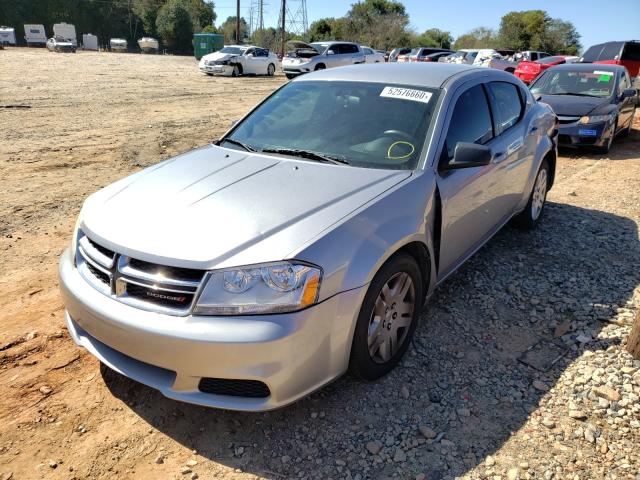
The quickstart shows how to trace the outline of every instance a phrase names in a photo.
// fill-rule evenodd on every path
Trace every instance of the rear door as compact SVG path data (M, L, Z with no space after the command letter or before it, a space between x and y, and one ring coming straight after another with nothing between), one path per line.
M504 189L502 193L505 214L510 215L521 201L530 170L531 162L534 156L538 140L537 128L529 125L530 120L526 115L526 101L523 91L514 83L503 81L495 81L487 84L493 115L494 129L496 137L496 148L493 161L500 171Z

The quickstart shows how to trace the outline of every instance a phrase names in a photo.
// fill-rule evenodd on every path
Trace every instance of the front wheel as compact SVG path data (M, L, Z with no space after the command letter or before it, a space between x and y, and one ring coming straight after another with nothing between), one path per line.
M231 76L234 77L235 77L239 76L240 72L238 66L234 64Z
M597 149L598 153L604 154L608 154L610 150L616 135L617 127L617 120L616 120L612 127L610 136L605 144Z
M516 226L528 230L533 229L537 224L542 216L546 200L549 179L550 175L548 160L543 160L535 179L533 188L524 211L519 214L514 220Z
M296 77L296 75L287 73L285 75L287 79L291 80L292 79Z
M273 76L275 72L275 66L274 64L270 64L268 65L267 74L269 76Z
M383 266L373 279L366 294L359 314L353 339L350 361L350 369L353 374L362 379L371 381L382 377L395 367L406 351L413 336L419 318L423 295L423 284L420 270L414 258L405 253L394 257Z

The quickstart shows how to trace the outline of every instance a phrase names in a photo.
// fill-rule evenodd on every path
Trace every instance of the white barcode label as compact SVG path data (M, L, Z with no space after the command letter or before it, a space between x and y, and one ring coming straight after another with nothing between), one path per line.
M420 90L386 86L379 95L382 97L397 98L414 101L425 103L428 103L433 93Z

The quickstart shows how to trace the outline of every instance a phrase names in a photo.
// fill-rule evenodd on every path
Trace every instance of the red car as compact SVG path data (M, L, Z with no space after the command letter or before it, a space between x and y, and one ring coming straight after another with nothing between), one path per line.
M528 84L530 83L545 70L555 65L567 63L573 63L579 60L579 57L571 56L548 56L535 61L522 61L518 64L514 73L516 77L520 78L524 83Z
M581 59L581 62L623 65L627 68L634 88L640 88L640 41L636 40L628 41L613 41L595 45L586 50Z

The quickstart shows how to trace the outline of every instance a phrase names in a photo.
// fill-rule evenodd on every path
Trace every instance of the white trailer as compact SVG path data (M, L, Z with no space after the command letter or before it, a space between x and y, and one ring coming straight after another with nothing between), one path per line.
M83 49L85 50L89 50L98 51L99 49L98 44L98 40L97 36L94 35L89 33L90 34L83 34L82 39Z
M61 22L63 23L54 24L53 27L54 37L61 37L68 40L72 43L74 47L77 47L77 41L76 30L74 25Z
M0 43L4 45L16 45L15 29L11 27L0 26Z
M47 39L44 25L38 24L24 24L25 38L28 47L45 47Z

